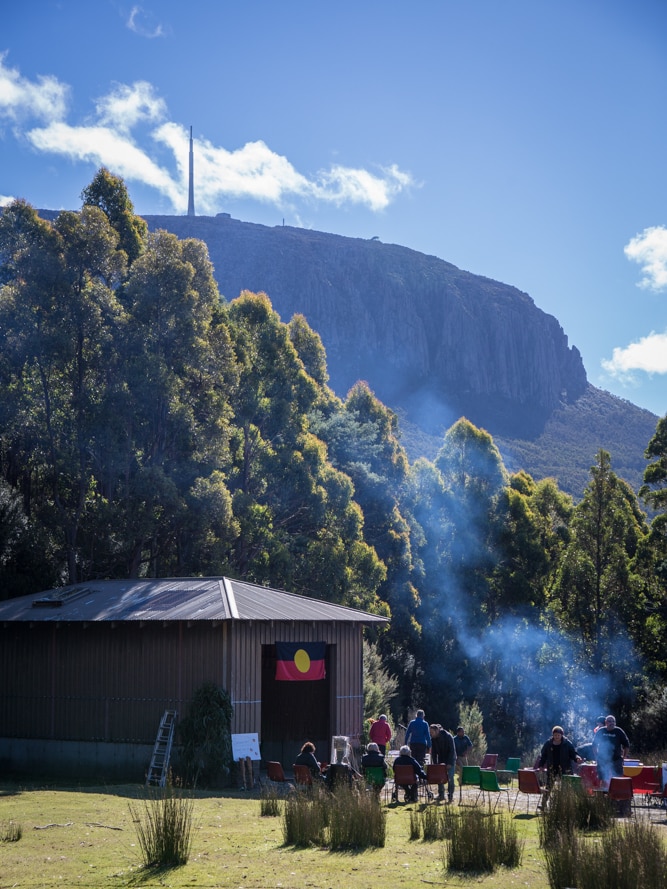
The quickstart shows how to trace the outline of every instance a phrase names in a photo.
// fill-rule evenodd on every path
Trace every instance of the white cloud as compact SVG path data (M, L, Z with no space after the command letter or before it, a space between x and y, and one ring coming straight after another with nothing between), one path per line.
M168 119L168 109L151 84L145 81L115 85L109 93L96 100L93 122L74 126L65 120L69 88L53 78L43 77L32 83L21 77L19 72L4 66L4 56L0 54L0 113L14 122L17 136L24 120L32 122L22 134L37 151L66 157L74 161L103 165L130 182L139 182L155 189L168 198L176 212L184 212L187 205L189 132L186 128ZM228 197L260 200L299 213L293 202L363 205L373 212L382 211L403 191L415 185L411 176L394 165L374 172L357 168L348 168L339 163L310 177L298 172L287 158L272 151L263 140L251 142L233 151L215 146L204 138L195 142L195 204L199 213L215 213ZM173 157L171 170L152 159L149 148L139 144L139 138L146 139L146 126L155 143L170 150ZM137 28L141 9L135 7L127 25ZM135 131L140 125L142 129L141 138Z
M602 361L603 368L612 375L618 378L625 377L631 379L633 371L641 371L651 374L667 374L667 331L663 333L652 333L636 342L624 348L618 347L614 348L611 359Z
M667 288L667 229L661 226L647 228L641 233L637 235L625 246L624 251L629 259L636 262L642 266L643 277L638 286L642 288L657 291Z
M166 115L167 110L165 101L155 96L153 87L149 82L139 81L130 86L123 84L118 84L112 92L97 101L96 108L100 123L114 127L123 132L128 132L140 122L156 123L163 119Z
M73 127L57 121L44 128L34 129L27 133L28 140L40 151L63 155L73 160L84 161L108 167L111 171L127 180L141 181L167 195L176 207L183 202L184 186L173 181L169 173L151 160L144 151L138 148L123 134L106 127L96 126Z
M9 68L4 64L7 53L3 51L0 55L0 115L8 118L13 121L18 122L26 118L36 118L43 121L59 120L65 116L69 93L69 87L59 82L54 76L39 76L36 81L32 82L22 77L17 69Z
M159 37L165 36L165 31L162 25L158 23L152 13L148 12L141 6L133 6L130 13L127 23L127 28L140 36L151 39Z
M15 200L15 198L11 196L0 195L0 207L9 205L11 203Z

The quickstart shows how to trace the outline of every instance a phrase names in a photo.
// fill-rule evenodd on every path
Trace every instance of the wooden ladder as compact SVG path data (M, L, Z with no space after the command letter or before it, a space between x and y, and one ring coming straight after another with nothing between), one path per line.
M166 783L177 714L177 710L165 710L160 722L149 767L146 778L146 786L153 785L164 787Z

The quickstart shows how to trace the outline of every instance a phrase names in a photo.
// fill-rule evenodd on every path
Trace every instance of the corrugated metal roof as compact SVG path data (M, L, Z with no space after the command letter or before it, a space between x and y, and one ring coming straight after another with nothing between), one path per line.
M327 602L224 577L188 578L92 581L0 602L0 622L24 621L37 622L147 621L240 620L298 620L358 622L367 624L387 622L385 618Z

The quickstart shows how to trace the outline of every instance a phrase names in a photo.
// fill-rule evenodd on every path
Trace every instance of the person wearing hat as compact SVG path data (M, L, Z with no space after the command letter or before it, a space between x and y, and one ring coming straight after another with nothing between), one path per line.
M369 732L369 740L378 745L379 750L383 756L386 755L386 750L392 736L392 731L385 714L381 714L378 719L372 723Z
M560 725L553 726L551 737L543 744L537 767L547 771L547 786L551 785L554 779L573 772L573 765L582 762L582 758L577 753L571 741L564 734L564 730Z

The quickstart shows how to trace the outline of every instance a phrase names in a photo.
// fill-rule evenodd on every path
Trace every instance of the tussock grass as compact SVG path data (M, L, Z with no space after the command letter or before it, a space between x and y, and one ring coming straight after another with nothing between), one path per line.
M23 833L21 824L11 820L0 822L0 842L4 842L6 843L19 841L21 838Z
M451 835L446 839L443 857L445 868L450 871L477 872L493 872L498 867L516 868L521 864L524 842L519 839L516 824L505 812L497 815L486 814L480 808L459 809L456 816L451 819Z
M427 805L420 811L411 811L410 816L410 840L417 840L421 838L425 841L445 840L451 837L453 820L457 817L453 808L445 806Z
M580 889L637 889L664 889L667 870L667 851L656 827L646 822L633 822L622 828L615 823L600 836L584 838L581 834L560 834L552 839L552 844L545 851L548 878L551 889L562 889L573 885Z
M263 785L260 796L260 815L263 817L275 817L281 815L280 800L277 790L273 787L269 785Z
M572 836L576 830L591 832L608 830L614 820L613 806L604 794L588 794L570 786L555 786L550 794L548 803L540 821L540 843L545 850L556 843L559 836Z
M144 800L143 807L132 804L128 805L135 824L138 841L144 866L148 868L181 866L187 862L191 851L193 823L193 799L185 796L168 784L161 792L151 791L150 797Z
M328 822L329 846L332 850L359 849L374 847L384 847L386 838L386 813L377 794L365 789L342 787L328 799L329 815Z
M326 845L326 829L328 822L327 793L324 788L314 787L307 791L297 790L285 800L282 813L284 845L291 845L299 847L318 846Z
M376 794L363 789L341 785L333 794L323 788L315 787L308 792L296 792L285 801L283 812L283 833L286 845L327 847L334 851L384 846L386 837L386 812Z

